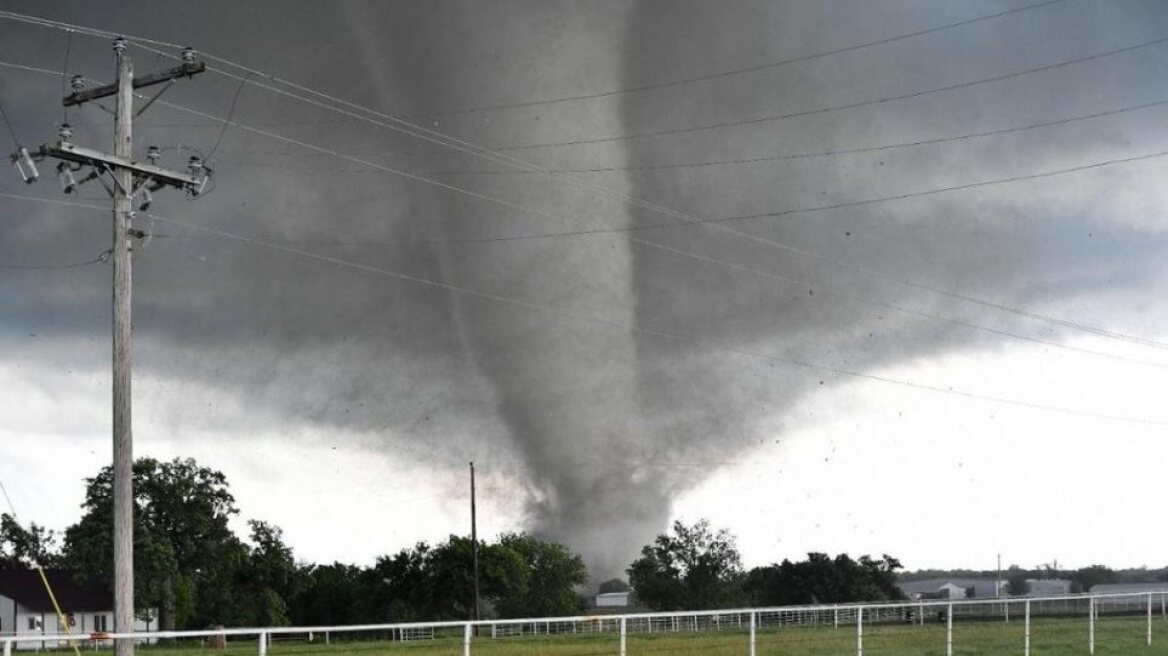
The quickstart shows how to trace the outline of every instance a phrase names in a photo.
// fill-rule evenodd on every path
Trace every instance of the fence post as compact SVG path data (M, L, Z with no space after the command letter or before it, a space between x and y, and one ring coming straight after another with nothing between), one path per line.
M1089 600L1089 654L1095 654L1095 598L1092 596Z
M258 648L258 656L267 656L268 646L267 633L262 631L259 633Z
M834 628L839 629L839 610L838 605L835 605L833 609L834 611Z
M1026 599L1024 610L1025 615L1024 624L1024 656L1030 656L1031 630L1031 599Z
M620 637L620 641L619 656L626 656L627 652L627 643L626 645L627 633L626 618L622 616L620 619L619 631Z
M3 646L3 656L12 656L13 643L12 640L5 640ZM753 651L751 655L753 656ZM15 626L14 629L15 632Z
M863 656L863 606L857 606L857 635L856 639L857 651L857 656Z
M1146 640L1147 646L1151 647L1152 643L1152 636L1153 628L1152 624L1153 608L1153 593L1148 593L1147 616L1147 633Z
M756 611L751 611L749 625L749 656L756 656L756 625L757 627Z
M920 603L918 607L918 616L919 624L923 626L925 622L924 615L925 611L924 610L924 604Z
M947 656L953 656L953 613L954 607L951 602L948 606L946 616L946 652Z
M464 625L463 639L462 644L463 648L462 652L464 656L470 656L471 651L472 626L469 622Z

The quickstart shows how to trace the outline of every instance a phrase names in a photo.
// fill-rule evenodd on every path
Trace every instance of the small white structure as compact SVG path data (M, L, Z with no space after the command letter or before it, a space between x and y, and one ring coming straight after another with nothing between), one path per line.
M93 634L113 631L112 594L101 586L76 583L72 572L61 570L49 570L45 572L65 619L63 624L59 619L39 573L33 570L0 570L0 637L30 638L14 643L16 649L47 649L68 647L68 643L33 639L37 636L71 634L87 639ZM136 619L134 630L143 632L156 631L155 612L149 611L149 620ZM103 640L97 644L111 644Z
M969 578L932 578L898 583L898 587L911 600L993 598L1005 594L1005 581L997 581L993 579Z
M598 594L595 598L595 606L598 608L620 608L629 606L629 592L615 592Z
M1046 597L1066 595L1071 594L1072 582L1066 579L1028 579L1029 590L1026 596L1037 597Z

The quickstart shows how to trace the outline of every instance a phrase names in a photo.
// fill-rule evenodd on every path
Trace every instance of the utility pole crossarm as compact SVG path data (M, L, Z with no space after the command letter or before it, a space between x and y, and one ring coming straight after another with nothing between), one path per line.
M139 78L134 78L132 82L133 88L137 89L155 85L184 77L188 78L205 71L206 67L204 62L185 62L181 65L167 70L149 74ZM118 84L114 83L91 89L77 91L63 98L63 105L67 107L118 94Z
M181 189L197 188L201 181L193 175L182 173L152 165L139 163L129 159L72 144L64 141L59 141L53 145L42 145L39 152L41 156L51 157L84 165L88 165L98 169L106 168L110 170L129 169L135 176L145 178L159 184L171 186Z

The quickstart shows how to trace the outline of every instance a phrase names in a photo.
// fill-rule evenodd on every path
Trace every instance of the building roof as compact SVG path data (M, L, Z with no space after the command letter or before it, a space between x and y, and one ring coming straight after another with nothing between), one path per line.
M903 582L897 584L907 594L935 591L948 584L964 588L988 586L994 586L994 579L978 578L968 578L955 577L951 578L934 578Z
M74 572L67 570L44 570L62 611L66 613L81 611L106 611L113 607L111 592L103 586L91 584L79 584L74 579ZM0 596L7 597L26 607L38 612L54 612L53 604L37 571L32 570L0 569Z

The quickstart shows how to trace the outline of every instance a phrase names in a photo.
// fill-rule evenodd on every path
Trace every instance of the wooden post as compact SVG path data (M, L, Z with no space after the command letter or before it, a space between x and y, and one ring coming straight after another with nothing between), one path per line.
M112 390L113 482L114 633L129 633L134 631L133 510L132 470L133 460L131 410L131 262L130 246L132 171L119 166L114 172L113 242L111 259L113 272L112 325L112 355L113 359ZM132 159L133 69L124 41L119 39L114 45L118 62L118 84L115 131L115 157ZM134 656L133 639L121 638L115 641L115 656Z

